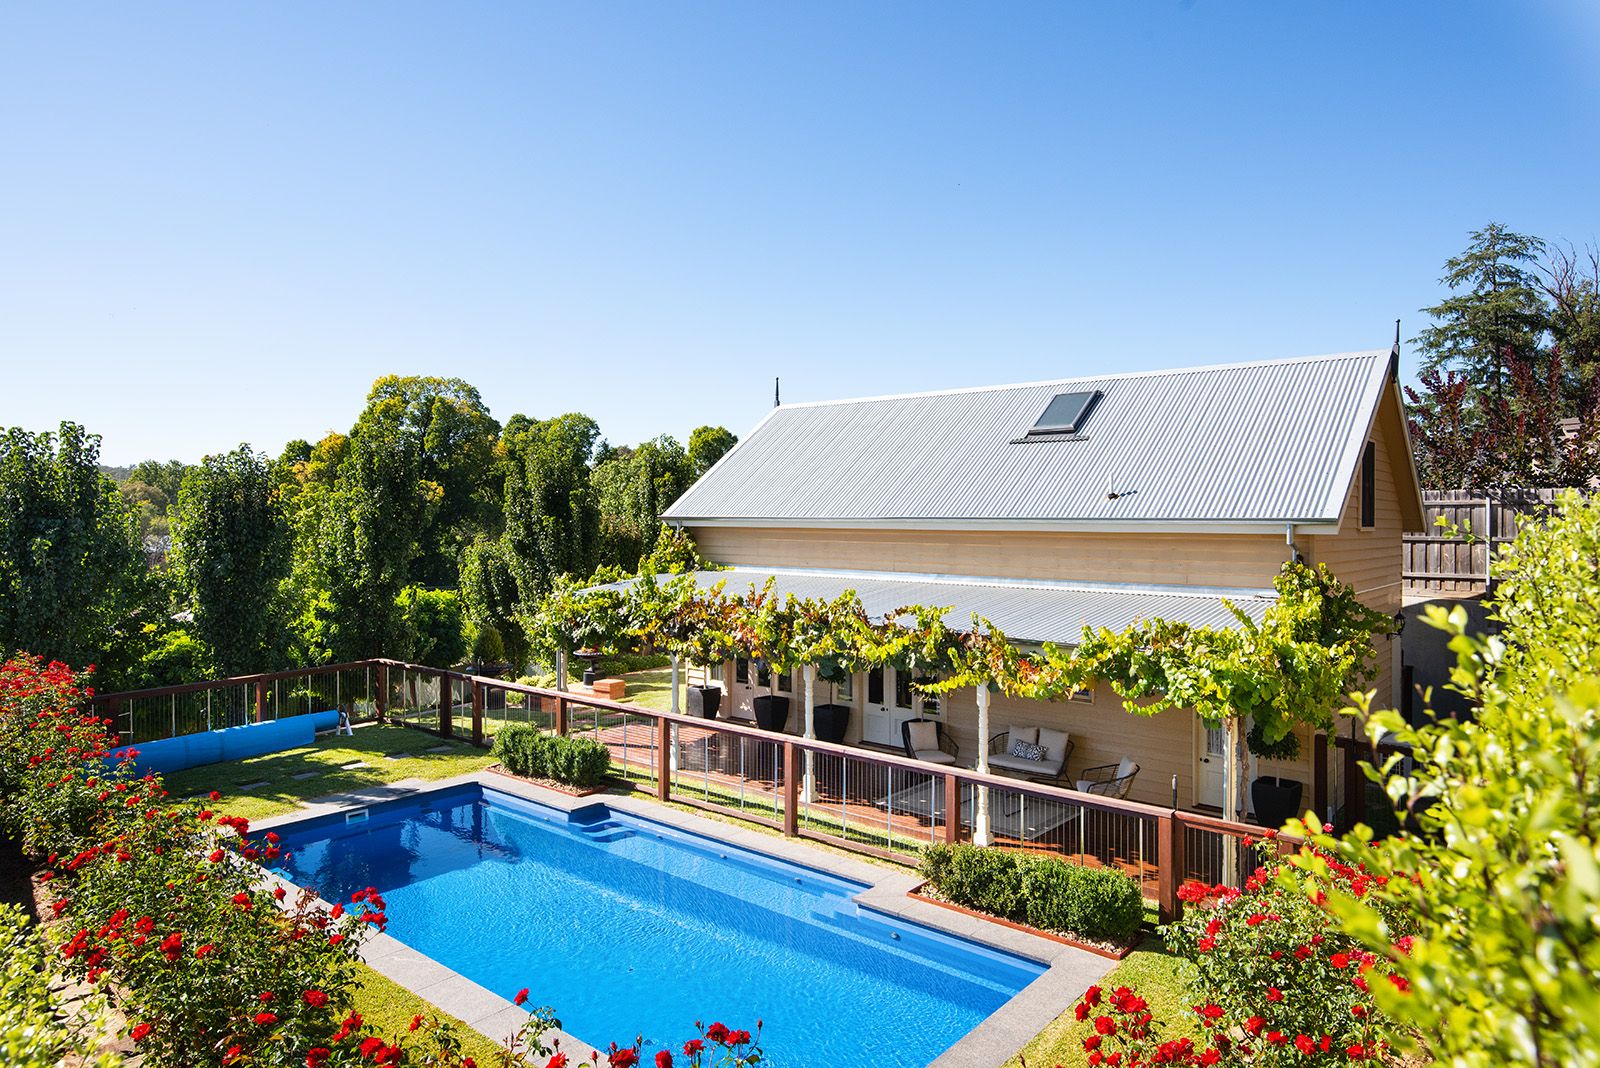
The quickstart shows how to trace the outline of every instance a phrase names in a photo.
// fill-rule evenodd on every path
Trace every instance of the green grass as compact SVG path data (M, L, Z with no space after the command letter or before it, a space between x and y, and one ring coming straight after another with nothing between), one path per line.
M1186 985L1193 972L1192 965L1162 950L1158 939L1148 939L1142 947L1135 950L1098 983L1108 990L1127 984L1147 999L1155 1019L1169 1021L1168 1039L1186 1034L1197 1038L1198 1027L1183 1026L1192 1016ZM1076 1021L1070 1004L1056 1020L1034 1037L1018 1056L1007 1062L1006 1068L1016 1068L1024 1064L1036 1068L1079 1068L1087 1063L1082 1041L1092 1030L1092 1023Z
M627 692L624 701L648 709L670 712L672 691L670 668L635 672L619 676L627 683ZM680 711L687 709L687 698L680 691ZM684 673L680 673L680 687L685 682Z
M440 1011L430 1003L363 964L358 964L359 987L355 997L355 1007L375 1033L391 1038L406 1035L411 1021L415 1015L434 1016L451 1025L461 1039L464 1053L472 1057L482 1066L498 1063L497 1052L501 1047L454 1017Z
M408 779L437 780L483 768L494 762L487 751L400 726L373 726L358 728L353 736L329 736L308 746L252 758L191 769L165 776L167 790L176 797L216 790L222 794L227 813L255 820L290 812L310 799ZM450 752L434 754L425 750L449 744ZM264 780L266 785L243 791L241 785ZM363 761L367 766L345 771L342 765ZM404 759L388 760L384 754L407 753ZM296 780L295 775L313 772L315 776Z

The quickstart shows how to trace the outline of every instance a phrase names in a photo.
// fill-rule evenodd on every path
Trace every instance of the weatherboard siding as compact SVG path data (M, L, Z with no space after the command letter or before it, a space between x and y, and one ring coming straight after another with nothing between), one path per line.
M1052 580L1268 588L1288 556L1283 536L1199 534L1107 534L1068 532L998 532L708 526L687 527L703 557L725 565L866 570Z

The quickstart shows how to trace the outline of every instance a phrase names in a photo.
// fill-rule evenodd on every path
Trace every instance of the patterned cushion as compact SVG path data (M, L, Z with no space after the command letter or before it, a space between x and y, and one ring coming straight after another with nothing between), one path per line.
M1023 759L1039 761L1043 760L1046 754L1046 748L1041 745L1018 740L1012 744L1009 755Z

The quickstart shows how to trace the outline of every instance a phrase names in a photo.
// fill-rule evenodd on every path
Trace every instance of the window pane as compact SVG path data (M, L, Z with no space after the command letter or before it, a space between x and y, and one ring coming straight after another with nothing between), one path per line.
M735 663L735 674L736 682L740 684L748 684L749 680L749 661L744 658L736 658Z
M853 674L851 675L845 675L836 685L836 694L839 699L843 701L848 702L853 699Z
M910 673L896 670L895 675L895 706L902 709L910 709L914 706L911 685Z
M868 671L867 678L868 689L867 696L868 704L881 705L884 701L884 692L883 671L880 667Z

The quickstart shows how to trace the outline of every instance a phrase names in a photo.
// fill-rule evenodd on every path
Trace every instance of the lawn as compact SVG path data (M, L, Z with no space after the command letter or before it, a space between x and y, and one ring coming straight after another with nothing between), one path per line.
M405 727L375 725L358 728L352 736L327 736L312 745L233 762L199 767L165 776L168 791L178 797L215 790L222 794L226 813L256 820L292 811L309 799L409 779L436 780L481 769L493 762L488 751ZM245 789L248 784L260 782L265 784ZM428 752L446 746L446 752Z
M444 1013L412 992L400 986L364 964L357 964L359 986L355 998L355 1009L378 1034L392 1038L396 1036L405 1037L414 1015L435 1016L452 1026L463 1043L463 1051L484 1066L498 1063L497 1054L501 1047L454 1017Z
M1148 939L1143 947L1135 950L1099 982L1106 990L1127 984L1147 999L1154 1019L1184 1023L1192 1014L1188 1012L1190 1002L1185 991L1187 979L1193 973L1191 964L1164 951L1157 939ZM1006 1068L1018 1068L1025 1063L1033 1068L1048 1068L1055 1065L1071 1068L1088 1065L1081 1041L1092 1032L1092 1023L1075 1020L1072 1006L1067 1006L1064 1012L1030 1041L1019 1054L1007 1063ZM1166 1037L1175 1038L1187 1033L1193 1037L1200 1029L1173 1025Z

